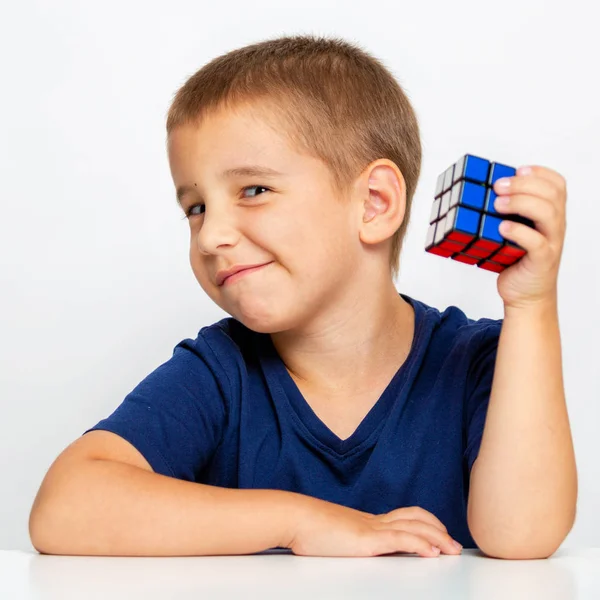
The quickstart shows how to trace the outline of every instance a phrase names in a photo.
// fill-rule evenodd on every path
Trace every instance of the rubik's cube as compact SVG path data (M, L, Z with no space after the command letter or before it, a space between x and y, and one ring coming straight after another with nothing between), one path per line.
M503 177L510 177L516 174L515 168L467 154L456 163L452 165L438 177L435 194L425 246L427 252L468 264L476 264L479 268L499 272L519 260L526 252L522 247L502 236L499 230L500 223L504 220L512 220L534 227L533 221L516 214L498 213L493 206L497 195L493 189L494 182Z

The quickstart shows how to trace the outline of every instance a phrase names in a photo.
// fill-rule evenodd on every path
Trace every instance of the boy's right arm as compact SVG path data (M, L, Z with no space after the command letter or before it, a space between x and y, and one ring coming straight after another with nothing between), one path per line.
M278 546L288 535L287 529L293 517L300 494L277 490L233 489L211 486L177 479L153 472L145 460L138 460L137 465L83 455L68 448L51 466L41 485L32 507L29 520L29 533L33 545L39 552L47 554L131 556L175 556L255 553ZM104 441L114 434L102 431ZM119 437L119 444L129 444ZM91 431L82 438L96 434Z
M378 516L291 491L263 489L232 489L190 482L155 473L142 455L128 442L115 434L99 430L90 432L75 441L54 461L43 481L33 504L29 520L30 537L35 549L45 554L127 556L169 556L250 554L277 547L290 548L295 554L318 556L369 556L397 552L417 553L422 556L436 556L432 544L448 555L461 552L455 549L444 525L432 514L419 507L403 507Z

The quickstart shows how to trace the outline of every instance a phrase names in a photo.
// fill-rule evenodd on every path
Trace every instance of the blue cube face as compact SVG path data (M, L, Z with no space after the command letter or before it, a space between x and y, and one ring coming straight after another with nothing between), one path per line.
M455 183L461 179L465 179L485 185L488 180L490 166L490 162L487 160L470 154L466 154L457 162L454 171L453 183Z
M452 231L456 231L474 236L478 235L480 219L480 213L462 206L456 206L448 212L445 232L448 233Z
M502 219L494 216L488 215L484 215L480 235L482 238L501 244L505 241L505 238L500 234L499 229Z
M482 211L484 209L485 201L486 189L485 185L478 184L466 180L457 182L453 187L451 192L450 199L449 208L452 208L457 205L469 207Z
M427 234L425 248L427 252L468 264L475 264L480 268L496 272L500 272L518 260L525 254L525 250L502 236L499 231L499 226L503 219L521 222L535 229L533 221L519 215L498 213L495 209L494 202L497 196L492 187L497 180L503 177L513 177L517 169L501 163L490 162L486 159L469 154L465 155L438 176L436 185L435 198L430 217L430 224Z
M484 211L491 214L497 215L501 214L496 211L494 204L497 197L497 195L493 189L490 187L487 189L485 202L484 207Z
M488 185L491 186L499 179L505 177L513 177L516 173L516 169L512 167L503 164L497 163L492 163L488 179Z

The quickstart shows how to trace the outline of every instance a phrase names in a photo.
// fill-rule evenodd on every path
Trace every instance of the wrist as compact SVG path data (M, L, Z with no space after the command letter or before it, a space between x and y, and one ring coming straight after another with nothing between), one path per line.
M279 540L278 545L283 548L291 548L293 541L296 537L302 523L304 523L314 509L315 503L321 502L317 499L300 493L285 491L280 492L283 494L280 505L282 508L282 516Z
M558 305L556 296L552 296L542 300L519 306L504 305L504 318L519 318L526 316L527 318L534 317L548 318L557 315L558 309Z

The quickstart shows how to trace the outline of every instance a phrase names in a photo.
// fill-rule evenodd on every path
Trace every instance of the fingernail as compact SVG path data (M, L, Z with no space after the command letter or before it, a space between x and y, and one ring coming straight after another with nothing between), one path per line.
M454 540L453 539L453 543L455 547L459 550L460 550L464 547L461 544Z
M508 205L509 201L508 197L504 196L497 196L497 197L494 202L494 206L497 207L503 207Z
M432 546L432 550L435 554L439 554L440 552L440 548L436 547L437 546Z
M509 187L511 183L510 178L501 178L496 181L495 185L502 188L507 188Z
M522 166L524 167L520 167L517 171L519 175L528 175L532 173L532 170L530 166Z

